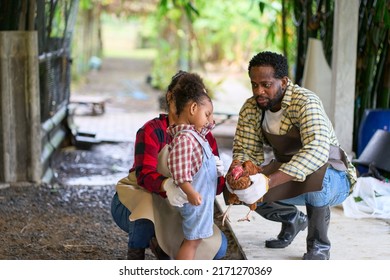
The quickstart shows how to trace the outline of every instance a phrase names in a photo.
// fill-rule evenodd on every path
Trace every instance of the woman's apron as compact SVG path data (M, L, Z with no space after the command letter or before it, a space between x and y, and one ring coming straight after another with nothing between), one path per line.
M271 202L294 197L304 193L319 191L322 189L322 184L325 173L329 165L338 170L343 171L347 170L347 161L345 153L339 147L331 145L330 147L329 158L325 164L316 171L306 177L306 180L302 182L290 181L270 189L263 197L263 202ZM273 149L274 159L268 164L263 167L263 173L268 176L279 169L282 164L290 161L293 155L295 155L302 147L300 133L297 127L293 126L285 135L278 135L267 133L262 127L262 133Z
M120 202L130 210L131 214L129 218L132 221L139 219L146 219L151 220L154 224L156 237L161 248L172 258L176 256L184 237L182 227L182 219L180 214L175 207L171 206L168 200L163 198L157 194L151 193L138 185L136 179L135 172L131 172L128 176L122 179L117 183L116 188ZM213 228L213 237L203 239L196 252L195 259L202 260L213 259L221 246L222 241L220 229L214 223ZM168 152L168 144L160 152L158 158L158 172L169 178L171 176L167 166Z

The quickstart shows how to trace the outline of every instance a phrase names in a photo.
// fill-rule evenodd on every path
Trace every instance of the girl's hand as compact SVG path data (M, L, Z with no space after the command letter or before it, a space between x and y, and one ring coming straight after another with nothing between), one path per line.
M201 195L197 192L192 192L188 195L187 196L189 203L195 206L201 205L202 201L202 199Z

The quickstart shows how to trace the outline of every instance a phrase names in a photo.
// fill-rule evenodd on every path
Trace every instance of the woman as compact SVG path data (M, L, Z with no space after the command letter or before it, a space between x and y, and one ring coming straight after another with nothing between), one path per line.
M116 187L116 193L112 199L111 212L114 220L118 226L129 234L127 259L145 259L145 248L150 247L159 259L167 259L171 256L175 256L183 239L181 226L180 213L170 204L185 202L185 197L175 192L178 188L174 186L167 169L167 148L172 139L167 132L168 126L174 124L177 117L171 91L185 72L180 70L172 79L166 94L166 99L168 106L168 113L151 120L138 130L135 143L134 165L130 170L128 176L119 181ZM226 254L227 242L225 235L214 225L214 235L203 241L199 248L196 258L201 259L220 259ZM216 141L212 134L208 133L206 137L212 149L214 155L218 157L218 150ZM222 175L218 179L216 194L220 194L224 190L225 182ZM217 166L219 174L223 173L223 163L217 158ZM156 238L161 247L156 244ZM168 191L168 199L166 194Z

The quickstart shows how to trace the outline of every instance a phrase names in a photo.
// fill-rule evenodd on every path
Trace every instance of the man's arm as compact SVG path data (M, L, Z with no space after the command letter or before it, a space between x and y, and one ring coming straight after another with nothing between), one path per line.
M270 189L277 186L282 184L293 180L294 178L294 177L283 172L279 170L276 171L268 176L269 182L268 180L268 185Z

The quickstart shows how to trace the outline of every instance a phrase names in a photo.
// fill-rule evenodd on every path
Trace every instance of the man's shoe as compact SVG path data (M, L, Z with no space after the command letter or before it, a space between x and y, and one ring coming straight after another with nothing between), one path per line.
M291 243L299 232L305 230L308 224L308 220L306 215L299 210L295 215L288 220L288 222L282 222L282 226L281 230L276 239L270 239L265 242L265 247L270 248L284 248L290 245Z
M150 241L149 246L152 252L158 260L170 260L171 258L162 250L158 244L157 240L154 236Z

